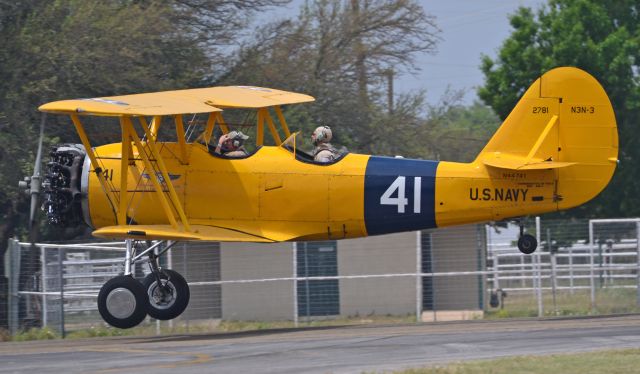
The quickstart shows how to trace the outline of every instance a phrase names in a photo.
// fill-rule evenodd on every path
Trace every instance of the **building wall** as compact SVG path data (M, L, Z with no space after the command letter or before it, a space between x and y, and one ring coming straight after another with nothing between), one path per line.
M294 315L293 291L294 281L271 281L266 282L222 284L222 318L226 320L292 320ZM293 274L293 251L292 243L261 244L255 243L221 243L221 277L223 281L277 278L290 278Z
M208 282L220 280L220 244L216 242L185 242L178 244L171 249L170 260L168 255L166 261L172 263L161 264L162 266L169 267L178 272L189 282ZM206 285L202 286L190 286L190 300L187 308L180 318L189 319L216 319L221 318L221 289L220 285Z
M338 275L406 274L406 276L348 279L339 279L339 312L340 316L393 315L403 315L414 314L416 310L416 278L410 274L416 273L418 235L415 231L387 235L337 241L337 257ZM295 311L294 294L294 282L290 280L221 284L221 318L229 320L293 320ZM283 278L291 278L293 274L293 243L260 244L250 243L220 243L220 277L222 281ZM467 225L420 233L431 237L431 262L433 272L452 272L475 271L483 269L484 253L482 249L484 244L476 225ZM463 275L451 277L433 277L432 299L435 310L462 311L482 310L482 277L475 275Z
M484 243L482 231L477 231L477 225L465 225L430 231L422 234L431 235L432 257L432 271L437 272L458 272L477 271L483 269L484 253L483 249ZM455 275L457 276L437 277L433 278L433 305L436 310L482 310L483 287L482 277L477 275Z
M338 267L340 275L399 274L416 273L416 232L408 232L388 235L338 241ZM394 277L391 278L340 279L340 297L341 315L345 316L364 315L385 315L389 314L400 315L415 313L416 303L416 277Z

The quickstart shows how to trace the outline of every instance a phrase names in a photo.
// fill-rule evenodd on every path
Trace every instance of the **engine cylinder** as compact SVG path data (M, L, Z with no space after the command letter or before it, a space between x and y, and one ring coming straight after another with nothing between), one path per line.
M62 144L54 147L50 153L50 161L48 162L46 172L43 183L44 191L44 200L42 209L46 212L48 223L55 226L67 227L79 225L83 220L81 201L83 197L81 190L81 176L86 152L83 146L79 144Z

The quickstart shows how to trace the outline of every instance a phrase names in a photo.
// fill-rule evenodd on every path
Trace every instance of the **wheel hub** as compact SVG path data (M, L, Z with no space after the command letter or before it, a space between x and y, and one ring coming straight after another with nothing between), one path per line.
M176 298L175 296L176 292L174 285L169 281L163 282L163 286L159 288L157 281L151 285L148 289L149 302L157 309L167 309L171 307L175 302Z
M136 307L136 302L134 294L128 289L120 287L112 290L106 298L106 307L109 313L116 318L121 319L127 318L133 314Z

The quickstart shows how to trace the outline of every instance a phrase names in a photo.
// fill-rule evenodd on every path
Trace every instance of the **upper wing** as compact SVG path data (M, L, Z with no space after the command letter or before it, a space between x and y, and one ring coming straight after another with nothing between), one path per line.
M175 115L189 113L206 113L220 111L224 108L258 108L314 101L313 97L303 94L267 88L248 86L228 86L158 92L108 97L66 100L51 102L40 106L39 110L44 112L89 114L101 116L112 116L127 115L138 116Z

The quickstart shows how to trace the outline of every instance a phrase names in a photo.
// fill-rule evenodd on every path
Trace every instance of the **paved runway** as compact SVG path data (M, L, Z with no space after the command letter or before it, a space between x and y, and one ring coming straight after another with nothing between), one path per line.
M66 341L46 341L0 344L0 372L59 373L97 372L102 373L152 372L157 373L360 373L364 371L379 371L431 365L438 363L519 355L534 355L588 351L615 348L640 348L640 315L563 319L451 322L413 325L375 326L275 330L258 332L130 338L102 338Z

